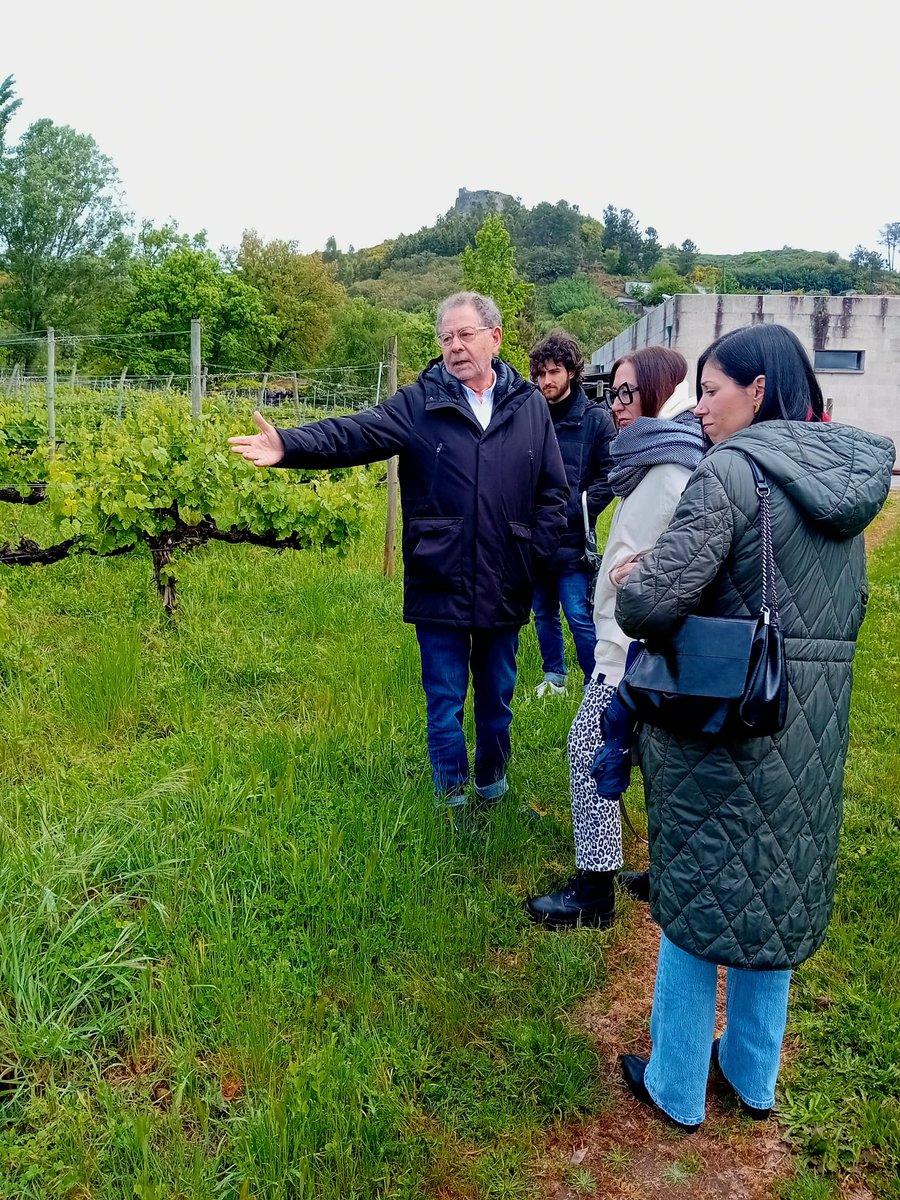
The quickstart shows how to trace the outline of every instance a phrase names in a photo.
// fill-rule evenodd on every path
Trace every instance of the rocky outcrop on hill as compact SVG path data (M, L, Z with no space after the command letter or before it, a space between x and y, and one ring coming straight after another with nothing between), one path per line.
M468 215L478 210L485 210L501 212L509 206L516 203L515 197L498 191L484 190L469 191L466 187L461 187L454 205L454 211L462 215Z

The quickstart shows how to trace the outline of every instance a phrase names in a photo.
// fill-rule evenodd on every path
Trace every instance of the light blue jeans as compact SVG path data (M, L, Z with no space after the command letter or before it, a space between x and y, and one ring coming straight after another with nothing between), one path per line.
M705 1098L715 1023L717 964L694 957L672 943L662 934L651 1021L652 1054L643 1079L656 1105L682 1124L698 1124L705 1118ZM719 1061L723 1074L744 1102L753 1108L766 1109L773 1105L787 1014L791 970L748 970L728 968L726 992L726 1029L719 1044Z

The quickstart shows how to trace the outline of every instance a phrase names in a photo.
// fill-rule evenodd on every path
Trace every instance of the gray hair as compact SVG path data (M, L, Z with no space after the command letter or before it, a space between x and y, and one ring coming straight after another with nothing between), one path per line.
M451 295L441 302L437 311L435 326L436 333L440 334L442 323L448 311L463 305L469 305L474 308L483 324L492 329L502 325L501 313L495 301L489 297L470 291L461 291Z

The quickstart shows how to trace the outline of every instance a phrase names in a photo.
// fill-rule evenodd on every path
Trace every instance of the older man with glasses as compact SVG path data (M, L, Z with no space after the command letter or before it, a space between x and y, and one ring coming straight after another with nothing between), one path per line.
M232 449L256 465L308 468L359 465L399 455L399 480L403 513L404 619L416 626L426 701L428 746L436 797L458 823L473 807L490 807L506 794L518 632L530 617L535 564L552 559L564 527L569 486L545 401L538 389L497 356L502 339L501 315L493 299L462 291L444 299L437 312L436 334L441 356L431 361L416 381L371 410L291 429L277 429L256 412L257 435L231 439ZM470 773L462 717L471 672L475 721L474 797L470 797Z

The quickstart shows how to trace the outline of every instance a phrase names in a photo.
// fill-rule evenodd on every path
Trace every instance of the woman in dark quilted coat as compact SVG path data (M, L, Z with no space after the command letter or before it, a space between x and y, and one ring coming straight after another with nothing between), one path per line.
M886 500L895 450L889 440L853 427L825 422L820 388L799 339L782 326L762 325L728 333L711 345L698 362L696 414L712 447L691 477L669 525L652 552L634 565L618 592L616 617L623 630L635 638L665 635L688 613L729 617L755 617L761 604L761 555L756 488L746 454L756 462L769 482L778 604L785 641L789 693L786 726L776 736L734 740L678 736L644 725L638 738L649 820L651 912L662 932L651 1025L652 1053L649 1061L629 1054L620 1061L631 1092L682 1126L693 1128L703 1120L710 1060L751 1115L764 1118L772 1107L786 1020L790 970L818 950L825 936L833 901L854 650L868 597L863 532ZM714 1043L717 964L727 968L727 1028Z

